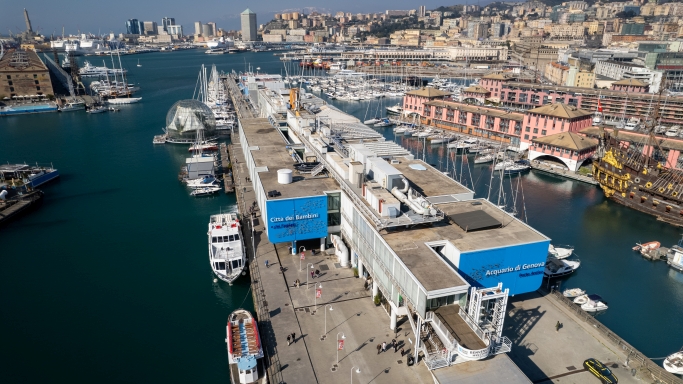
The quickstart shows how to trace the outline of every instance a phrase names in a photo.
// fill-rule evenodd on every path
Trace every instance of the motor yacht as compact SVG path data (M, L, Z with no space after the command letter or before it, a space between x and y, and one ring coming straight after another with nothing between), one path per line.
M570 274L574 272L581 264L579 260L553 259L547 261L544 272L544 276L550 278L565 276Z
M663 366L668 372L679 375L683 375L683 349L679 351L668 356L663 362Z
M488 163L493 161L494 159L494 155L492 154L485 154L483 155L477 155L474 160L474 164Z
M231 284L243 273L246 263L245 249L240 228L240 223L236 213L223 213L221 214L211 215L208 227L208 232L209 254L211 267L215 275L221 280Z
M85 108L85 103L82 101L70 101L72 102L67 102L64 106L60 107L59 110L61 112L68 112L73 111L84 110Z
M556 247L551 244L549 246L548 254L548 258L563 259L564 259L572 255L573 251L573 248L569 247L564 248L558 247Z
M606 310L608 307L607 305L599 295L594 294L585 295L587 302L581 305L581 309L587 312L597 312Z
M187 180L186 185L191 188L198 189L196 188L213 187L218 186L219 182L213 175L208 175L204 177L197 179Z
M195 197L206 196L214 194L220 191L222 188L218 186L211 186L209 187L203 187L194 189L190 194L190 195Z

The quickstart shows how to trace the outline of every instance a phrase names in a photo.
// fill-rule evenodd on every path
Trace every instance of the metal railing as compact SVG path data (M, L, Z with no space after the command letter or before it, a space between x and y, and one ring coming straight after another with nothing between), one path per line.
M489 342L488 332L483 331L479 326L474 319L473 319L464 311L462 307L459 310L459 315L481 340L488 344Z
M637 368L645 370L651 374L652 378L667 384L683 384L683 380L666 371L663 367L659 366L612 331L588 313L584 311L570 300L564 297L560 291L553 291L548 295L563 304L582 320L590 325L616 346L621 349L626 353L628 362L636 362L640 364Z

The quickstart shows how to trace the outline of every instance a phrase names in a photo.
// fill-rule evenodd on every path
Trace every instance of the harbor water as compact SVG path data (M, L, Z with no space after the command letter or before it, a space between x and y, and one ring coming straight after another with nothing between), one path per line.
M235 196L223 194L207 198L191 198L176 176L188 153L186 146L152 145L152 136L161 133L167 111L175 101L192 97L200 65L215 63L219 71L244 71L248 64L268 73L284 73L284 66L271 52L213 56L196 50L121 57L124 67L129 70L129 81L140 85L141 103L121 107L121 112L90 115L81 111L0 118L0 161L52 163L62 174L60 181L43 187L47 197L40 209L0 229L2 264L0 271L0 339L2 343L0 376L3 382L61 382L65 381L128 382L227 382L229 375L225 342L225 326L228 314L237 307L253 308L248 283L244 277L233 286L214 281L207 259L207 224L210 213L235 209ZM631 250L635 243L656 240L667 246L677 243L681 230L606 200L598 187L533 172L504 180L505 197L508 207L517 206L518 216L559 244L572 244L583 264L575 274L562 280L562 288L579 287L604 297L610 307L599 320L648 356L661 358L679 349L683 342L678 326L683 314L683 275L668 268L665 262L649 262ZM425 146L415 138L395 137L390 128L382 130L388 140L395 140L440 169L458 170L453 175L475 189L479 198L491 194L494 203L498 198L499 178L490 179L490 164L461 164L458 156L453 165L445 146ZM362 119L368 109L367 102L331 102ZM383 100L386 107L400 100Z

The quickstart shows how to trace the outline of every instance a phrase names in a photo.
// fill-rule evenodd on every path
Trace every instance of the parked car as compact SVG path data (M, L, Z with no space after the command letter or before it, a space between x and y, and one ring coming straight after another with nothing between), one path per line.
M614 384L618 383L618 379L612 372L612 371L599 361L593 358L590 358L584 361L583 365L587 370L600 379L603 384Z

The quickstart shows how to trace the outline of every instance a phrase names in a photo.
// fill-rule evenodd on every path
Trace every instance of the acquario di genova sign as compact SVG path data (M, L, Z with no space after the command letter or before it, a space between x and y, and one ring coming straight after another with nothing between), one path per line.
M513 272L518 272L523 270L527 270L534 269L545 266L545 262L539 262L541 263L525 264L518 265L515 267L508 267L500 269L486 270L485 274L487 277L492 276L497 276ZM521 273L519 277L525 277L532 276L543 272L541 271L536 271L528 273Z

